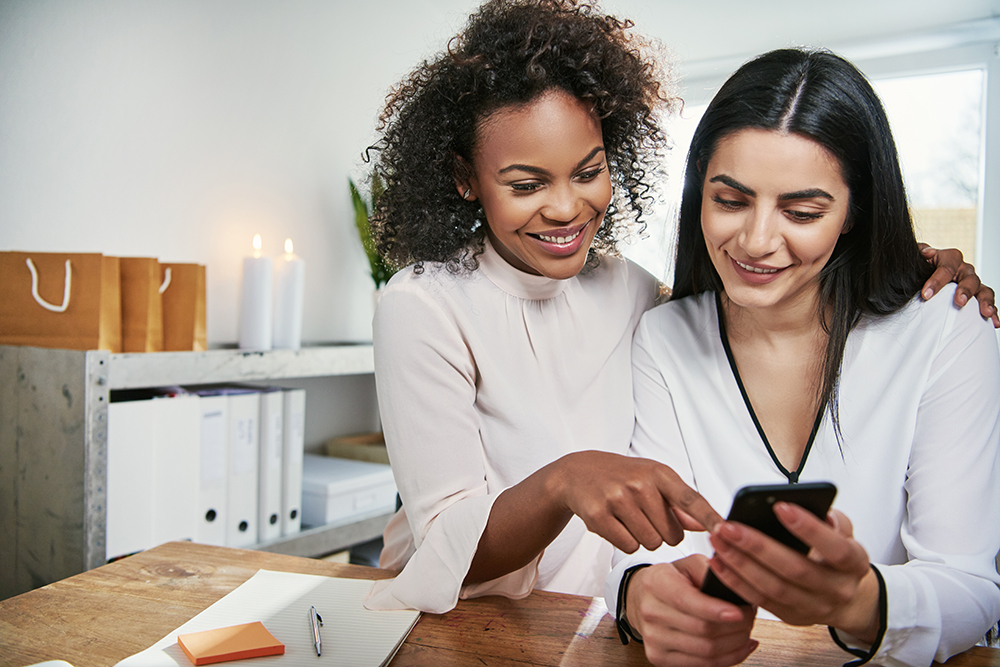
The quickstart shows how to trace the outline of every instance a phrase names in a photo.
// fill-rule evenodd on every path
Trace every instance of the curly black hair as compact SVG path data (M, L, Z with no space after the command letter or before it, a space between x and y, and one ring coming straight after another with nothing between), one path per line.
M366 158L375 153L373 170L387 186L377 202L372 224L379 253L397 265L443 261L452 272L476 269L485 234L480 205L460 198L454 180L466 164L473 163L479 125L498 109L527 104L548 91L558 88L590 103L601 120L605 152L616 191L590 251L589 265L593 265L602 251L614 253L621 230L633 224L644 225L643 218L654 198L648 180L660 178L661 150L666 147L666 137L656 117L659 109L672 110L680 101L672 94L663 63L647 55L652 44L630 33L632 22L603 14L595 4L565 0L489 0L471 15L464 30L450 41L447 50L421 64L389 93L378 123L379 140L366 151Z

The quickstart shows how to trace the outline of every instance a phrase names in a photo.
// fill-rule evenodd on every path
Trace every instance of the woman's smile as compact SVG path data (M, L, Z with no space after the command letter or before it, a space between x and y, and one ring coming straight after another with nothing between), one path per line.
M743 262L730 257L736 271L744 280L758 284L764 284L777 278L784 268L775 268L762 266L751 263Z
M591 223L587 223L569 228L556 229L548 233L534 233L528 232L527 235L538 240L543 249L557 255L571 255L579 250L582 244L588 237L582 233Z

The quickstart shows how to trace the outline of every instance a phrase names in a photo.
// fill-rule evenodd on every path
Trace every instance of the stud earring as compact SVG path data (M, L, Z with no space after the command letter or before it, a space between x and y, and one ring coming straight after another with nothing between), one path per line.
M470 196L471 192L471 188L467 188L461 195L463 199L468 200Z

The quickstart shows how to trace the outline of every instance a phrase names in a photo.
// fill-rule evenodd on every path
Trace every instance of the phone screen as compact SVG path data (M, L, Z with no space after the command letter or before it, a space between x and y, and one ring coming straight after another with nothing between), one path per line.
M727 520L739 522L752 527L793 549L804 554L809 547L785 529L773 512L773 503L782 501L796 504L808 510L818 517L824 519L836 494L836 486L827 482L749 486L741 488L736 494ZM739 605L749 604L719 581L710 569L701 588L703 592Z

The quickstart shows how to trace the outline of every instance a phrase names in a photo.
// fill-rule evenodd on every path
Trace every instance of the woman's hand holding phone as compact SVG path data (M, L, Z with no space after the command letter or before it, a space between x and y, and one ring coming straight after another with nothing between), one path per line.
M696 554L671 563L658 564L640 570L633 575L627 590L626 610L629 624L642 635L647 659L654 665L697 667L724 667L742 662L757 648L758 642L750 638L756 610L748 606L738 606L702 593L699 588L708 568L708 557Z
M711 562L711 569L720 581L749 603L765 608L789 624L798 625L825 624L843 631L863 641L872 641L876 638L879 618L878 584L865 550L853 537L853 528L848 518L834 509L825 522L799 506L784 501L774 504L774 512L780 522L790 533L809 546L809 554L803 555L750 527L732 522L723 523L710 537L716 552Z

